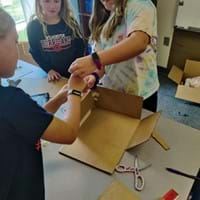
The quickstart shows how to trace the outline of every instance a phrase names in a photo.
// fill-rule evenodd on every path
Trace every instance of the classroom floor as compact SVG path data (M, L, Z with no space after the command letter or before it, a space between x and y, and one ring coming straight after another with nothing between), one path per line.
M192 127L200 130L200 104L195 104L190 102L175 98L176 86L176 84L171 81L167 76L169 71L163 68L159 67L158 72L159 70L160 89L158 93L158 111L162 111L162 115L167 118L174 119L174 120Z

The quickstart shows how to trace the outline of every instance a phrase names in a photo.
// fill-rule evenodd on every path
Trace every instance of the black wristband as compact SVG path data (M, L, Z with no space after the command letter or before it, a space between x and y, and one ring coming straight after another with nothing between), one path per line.
M68 91L68 95L75 95L81 97L82 93L83 92L73 89L72 89Z
M96 66L97 69L101 70L102 66L100 59L97 53L95 52L94 51L91 55L93 61Z
M98 74L95 72L94 72L90 75L93 75L95 78L96 79L94 85L91 89L96 89L97 84L99 83L99 79L100 79Z

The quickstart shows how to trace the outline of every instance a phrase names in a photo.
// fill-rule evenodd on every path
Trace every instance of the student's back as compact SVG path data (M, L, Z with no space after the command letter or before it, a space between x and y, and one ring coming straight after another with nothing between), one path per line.
M39 140L47 127L53 118L53 116L42 109L24 93L21 89L13 88L14 87L5 88L0 86L0 119L1 123L0 128L0 150L1 154L0 177L1 177L0 184L0 199L3 200L14 200L12 199L21 200L27 199L30 200L44 200L44 189L43 172L42 155ZM37 125L32 122L38 121ZM41 122L39 124L38 118Z
M0 150L1 154L0 173L0 200L44 200L44 186L43 167L40 138L53 142L64 144L70 144L74 142L77 136L80 123L80 111L81 93L85 86L84 81L80 78L71 76L66 85L52 98L42 108L26 94L21 89L12 87L6 87L0 86ZM13 76L15 70L18 57L17 40L17 34L14 21L5 11L0 8L0 78L8 78ZM65 101L68 101L69 107L63 120L57 118L53 115Z

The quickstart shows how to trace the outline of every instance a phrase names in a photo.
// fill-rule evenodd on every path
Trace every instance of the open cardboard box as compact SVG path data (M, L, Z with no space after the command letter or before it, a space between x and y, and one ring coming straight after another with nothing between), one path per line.
M83 122L80 128L80 135L72 145L63 145L59 151L62 154L94 167L105 172L112 174L116 166L127 149L132 148L146 141L150 138L161 113L154 113L144 119L141 119L142 105L142 98L137 96L130 95L114 91L106 88L98 87L95 91L87 94L82 101L81 110L81 117Z
M184 71L176 66L173 66L169 73L168 77L176 83L178 84L176 94L175 96L178 98L190 101L196 103L200 103L200 88L194 88L182 85L184 83L186 78L192 78L198 76L200 76L200 61L186 60Z

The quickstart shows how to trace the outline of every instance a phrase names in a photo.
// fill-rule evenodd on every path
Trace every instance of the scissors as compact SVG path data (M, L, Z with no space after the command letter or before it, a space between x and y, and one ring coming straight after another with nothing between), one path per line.
M138 158L136 155L134 162L134 166L128 166L121 164L117 166L115 170L120 173L124 173L131 172L134 174L135 181L134 186L137 191L142 191L144 187L144 182L145 184L144 178L141 174L140 171L141 171L150 167L152 165L150 164L149 164L143 167L144 168L139 168L138 159Z

